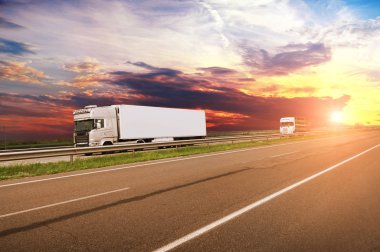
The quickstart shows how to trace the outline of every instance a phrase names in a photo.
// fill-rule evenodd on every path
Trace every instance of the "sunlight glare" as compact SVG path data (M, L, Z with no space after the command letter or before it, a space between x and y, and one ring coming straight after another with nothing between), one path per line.
M342 123L343 121L343 113L340 111L335 111L331 113L330 118L332 122L337 123Z

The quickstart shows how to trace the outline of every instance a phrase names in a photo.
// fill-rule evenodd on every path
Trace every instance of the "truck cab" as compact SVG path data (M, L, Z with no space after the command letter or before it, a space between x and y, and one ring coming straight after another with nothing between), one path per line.
M93 146L111 145L118 140L116 108L114 106L102 107L98 107L95 105L91 105L81 109L73 111L74 119L74 143L76 147Z
M308 121L304 118L300 117L284 117L280 119L280 133L283 134L289 134L300 133L309 131L309 125Z
M295 132L295 125L296 121L295 117L285 117L280 119L280 134L294 134Z

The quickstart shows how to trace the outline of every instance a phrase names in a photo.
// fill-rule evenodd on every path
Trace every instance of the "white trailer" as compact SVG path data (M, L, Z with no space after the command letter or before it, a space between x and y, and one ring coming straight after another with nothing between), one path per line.
M87 106L83 109L73 111L75 125L74 138L75 146L89 146L110 145L124 141L129 141L138 143L151 142L162 142L189 139L205 138L206 134L206 123L205 112L201 110L180 109L156 107L129 105L116 105L101 107L93 106Z

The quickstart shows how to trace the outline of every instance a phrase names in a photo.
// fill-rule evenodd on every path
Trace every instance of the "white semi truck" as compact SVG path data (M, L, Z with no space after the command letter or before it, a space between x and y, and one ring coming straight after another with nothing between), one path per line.
M112 145L119 142L129 141L137 143L156 142L166 142L178 140L204 138L206 135L206 123L205 112L202 110L179 109L156 107L129 105L115 105L100 107L94 105L90 105L73 112L75 125L74 134L74 143L76 147Z
M293 134L299 132L305 132L309 130L307 120L303 119L305 118L291 117L284 117L280 119L280 133L283 134Z

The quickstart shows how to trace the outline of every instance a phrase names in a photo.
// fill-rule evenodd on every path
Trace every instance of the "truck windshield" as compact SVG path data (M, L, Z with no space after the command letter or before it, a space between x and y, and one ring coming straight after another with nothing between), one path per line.
M281 122L280 125L282 127L290 126L294 126L294 123L292 122Z
M82 121L75 121L75 130L76 132L87 131L91 131L93 128L94 124L94 120L84 120Z

